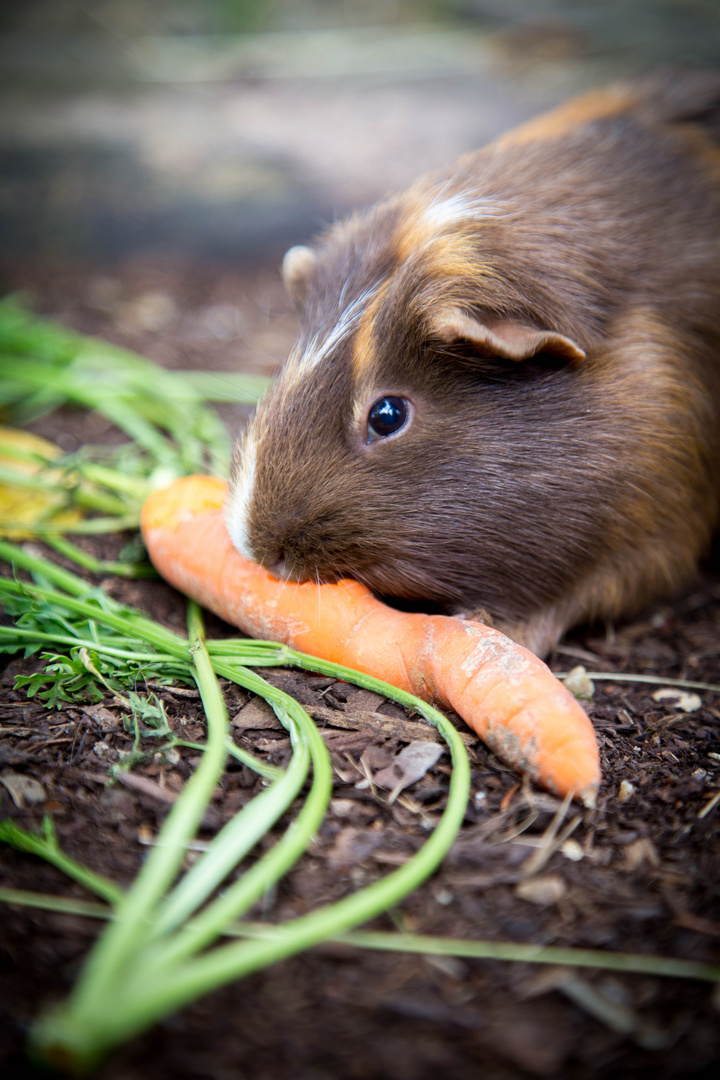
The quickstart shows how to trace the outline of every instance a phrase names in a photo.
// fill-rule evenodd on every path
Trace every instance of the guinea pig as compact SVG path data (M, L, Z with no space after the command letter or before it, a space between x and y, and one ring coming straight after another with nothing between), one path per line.
M720 73L687 73L627 82L585 95L502 136L445 172L422 178L408 190L329 228L313 247L292 247L283 261L285 284L301 315L301 337L235 450L226 518L232 541L242 553L289 581L359 579L381 596L409 599L468 616L481 608L500 629L543 656L571 625L599 618L614 619L686 584L709 545L720 515Z

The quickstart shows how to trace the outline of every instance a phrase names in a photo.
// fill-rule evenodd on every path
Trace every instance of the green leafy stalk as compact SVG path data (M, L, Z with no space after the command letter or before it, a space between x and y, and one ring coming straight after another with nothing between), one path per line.
M83 579L25 550L0 542L0 555L36 576L37 585L0 578L0 595L19 615L24 642L31 633L97 642L92 656L100 656L103 642L118 652L125 635L182 664L191 664L208 720L208 741L200 765L173 806L153 850L130 891L118 902L115 917L89 958L84 972L68 1003L42 1017L34 1029L33 1046L46 1060L82 1068L91 1066L109 1048L206 991L297 952L367 920L401 900L436 868L452 843L463 818L469 792L469 763L461 738L445 717L418 699L370 677L269 642L204 642L198 607L189 605L189 641L85 584ZM394 873L356 894L287 924L283 938L244 940L217 946L215 940L280 878L304 852L324 817L331 791L332 769L322 738L303 708L247 668L246 664L296 664L372 688L414 708L439 728L450 747L453 767L448 804L436 829L421 850ZM222 770L227 750L227 718L217 676L264 695L290 732L294 752L291 767L221 832L192 870L173 887L187 844L199 824ZM301 811L278 842L214 900L209 898L262 834L274 824L300 790L311 759L314 777ZM92 673L95 659L84 667Z
M534 963L594 968L667 977L687 978L720 983L720 964L649 955L517 943L447 939L421 935L356 931L345 935L339 935L337 939L362 948L398 951L429 955L498 960L507 962Z
M450 744L454 764L447 807L437 827L422 849L400 869L356 894L289 923L281 936L265 940L247 940L222 946L191 957L190 952L226 930L231 909L235 907L236 896L229 902L222 897L186 927L192 939L186 942L183 928L167 944L148 948L132 970L126 969L127 979L111 981L112 1007L95 991L72 997L65 1011L48 1014L35 1029L34 1045L53 1061L67 1054L76 1062L93 1064L110 1046L133 1035L203 993L298 952L369 919L397 903L431 874L448 850L462 822L469 791L469 764L464 747L455 729L438 713L435 719Z
M613 971L720 983L720 964L671 957L556 946L547 946L513 942L460 939L395 932L354 930L326 939L357 948L428 955L460 957L470 959L490 959L502 962L545 964ZM112 916L112 908L94 902L10 888L0 887L0 902L97 919L106 919ZM244 922L226 927L223 936L243 938L265 938L280 937L289 930L284 926L263 923Z
M0 465L0 483L18 486L33 492L49 493L63 498L63 506L74 505L82 509L96 510L107 514L122 515L127 511L127 503L115 496L96 490L81 487L71 474L47 477L41 473L29 474L17 469Z
M328 753L320 734L304 708L283 692L269 685L253 672L235 668L226 676L265 697L290 733L295 753L283 781L278 781L271 800L272 789L256 798L246 810L252 828L262 836L287 807L298 792L311 760L313 769L312 785L300 813L282 839L197 917L185 925L183 934L172 942L161 945L153 962L159 964L174 961L195 951L214 940L228 923L242 914L273 885L299 858L318 829L325 815L332 789L332 768ZM218 837L208 852L188 873L170 898L160 918L160 930L172 928L191 915L223 879L235 863L249 850L239 826L233 820Z
M187 842L196 832L224 766L227 750L228 721L224 702L202 643L200 617L196 605L190 605L188 618L195 676L201 694L208 723L208 742L200 763L178 798L160 833L157 843L138 875L132 889L127 892L118 906L115 920L91 955L75 994L76 1008L81 1013L103 998L109 1007L114 995L114 989L129 958L141 951L153 931L148 918L175 878L182 862Z
M462 823L469 793L470 770L466 751L455 729L438 713L438 726L450 745L453 767L447 806L440 821L422 849L400 868L383 879L340 901L285 924L283 935L266 940L245 941L221 947L170 968L164 973L162 968L155 968L141 987L135 987L133 1001L127 1004L140 1016L150 1008L159 1017L193 999L199 991L204 992L299 952L368 920L398 903L425 880L437 867L449 849Z
M229 435L217 414L205 404L211 400L255 402L266 385L266 380L223 373L171 372L132 352L73 332L31 314L17 299L7 298L0 302L0 404L13 411L14 423L35 419L65 403L100 412L146 450L155 463L171 469L175 475L208 470L222 475L227 472L230 449Z
M157 573L149 562L139 563L130 563L113 560L99 560L68 540L65 536L58 534L45 536L45 542L60 554L72 560L78 565L94 574L112 574L118 576L137 579L144 579L157 578Z
M111 904L119 903L123 895L122 890L113 882L72 859L62 851L58 843L56 834L51 818L45 814L42 833L30 833L8 820L0 821L0 840L7 843L16 850L33 854L44 859L62 871L68 876Z

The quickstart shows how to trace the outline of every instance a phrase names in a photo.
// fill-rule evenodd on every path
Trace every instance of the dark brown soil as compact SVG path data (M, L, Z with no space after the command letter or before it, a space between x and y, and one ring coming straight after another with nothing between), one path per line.
M548 1077L710 1077L720 1061L720 995L706 982L483 961L429 959L327 945L217 991L120 1050L99 1071L100 1080L148 1080L159 1075L185 1080L348 1080L355 1077L400 1080ZM705 691L695 712L653 698L654 686L599 681L590 709L602 747L604 779L597 810L567 812L564 842L548 846L543 839L559 801L526 785L472 739L472 793L464 828L445 864L433 879L375 925L457 937L587 947L720 962L720 841L717 834L720 782L720 694ZM169 365L270 371L291 342L295 326L274 271L133 263L113 270L12 268L4 283L33 290L38 307L75 327L138 349ZM30 776L43 784L46 802L19 807L2 784L2 813L30 829L49 811L66 852L126 885L137 870L172 798L192 770L193 752L144 762L133 773L151 782L144 790L107 782L108 767L131 742L109 697L102 711L69 706L51 714L12 688L21 662L10 662L0 684L0 773ZM269 677L306 703L326 738L337 773L333 803L316 843L257 915L275 919L307 911L384 875L418 848L446 802L447 757L392 806L362 786L362 756L380 759L418 736L414 720L365 692L314 675L277 671ZM558 671L582 662L591 671L629 672L720 684L720 572L710 566L692 590L631 625L576 633L552 661ZM0 1069L7 1078L35 1075L23 1052L27 1026L43 1004L67 992L98 929L96 922L4 905L1 922ZM247 707L247 694L227 689L237 742L280 764L288 754L288 740L270 713ZM41 860L1 849L2 885L85 898L83 891ZM182 599L161 583L117 583L111 591L172 625L182 625ZM230 766L204 825L207 836L249 800L257 784L247 768ZM62 415L42 427L67 448L113 436L92 418ZM203 738L198 697L163 690L172 727L187 738Z

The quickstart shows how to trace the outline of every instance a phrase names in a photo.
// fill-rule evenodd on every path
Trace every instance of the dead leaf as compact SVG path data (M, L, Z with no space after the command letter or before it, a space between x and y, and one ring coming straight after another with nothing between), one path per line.
M240 710L233 718L231 722L232 727L243 730L282 729L282 725L269 704L261 699L253 699Z
M46 464L62 455L60 447L33 433L0 425L0 464L10 468L17 476L17 483L9 480L0 484L0 535L15 540L32 538L36 532L38 524L50 521L57 526L69 527L81 520L82 514L75 508L66 508L67 494L63 486L63 472ZM32 488L32 480L42 479L51 486L46 490Z
M82 712L100 727L104 731L112 731L122 727L122 721L120 717L101 705L92 705L82 707Z
M360 761L371 771L384 769L392 764L394 759L392 753L383 746L372 744L363 751Z
M370 830L365 826L356 827L350 826L341 830L328 854L328 859L330 866L336 869L343 867L354 866L364 861L373 851L379 847L383 839L383 832Z
M0 781L7 789L13 801L18 808L23 808L27 805L39 804L46 801L47 796L44 786L34 778L9 770L7 770L0 775Z
M390 804L396 799L399 793L419 780L434 766L444 751L443 747L433 742L425 741L414 741L407 746L396 756L391 764L373 776L373 783L381 787L391 789Z

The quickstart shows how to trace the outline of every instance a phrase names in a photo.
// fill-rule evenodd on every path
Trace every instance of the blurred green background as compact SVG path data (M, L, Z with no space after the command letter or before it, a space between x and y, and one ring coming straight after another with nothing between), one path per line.
M5 0L0 11L0 242L3 259L32 256L111 260L143 252L239 262L274 256L336 217L479 145L507 127L586 87L661 65L720 65L720 4L715 0L603 0L340 0Z

